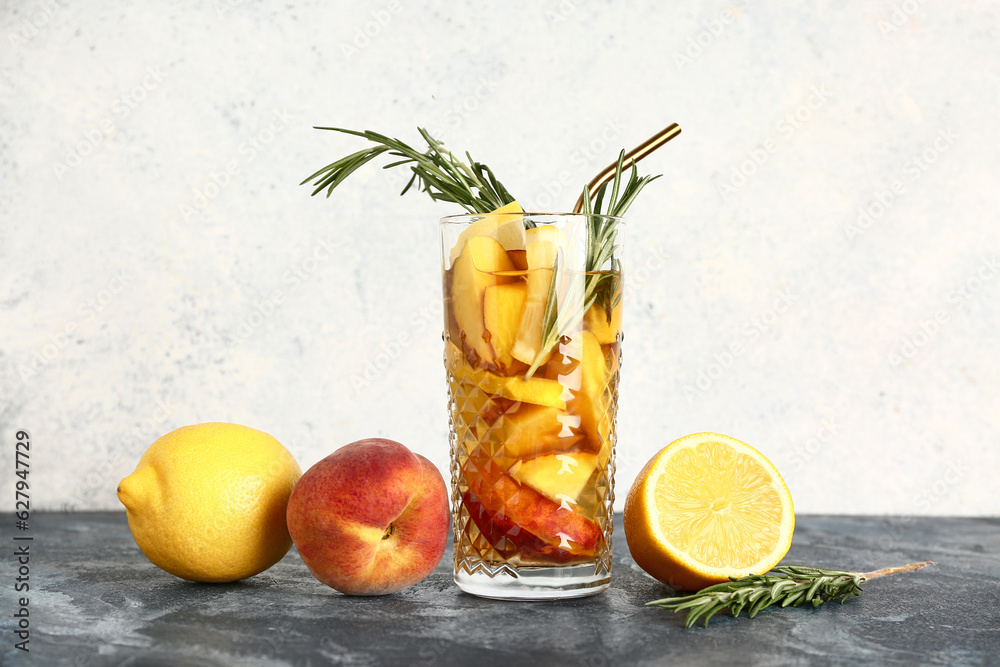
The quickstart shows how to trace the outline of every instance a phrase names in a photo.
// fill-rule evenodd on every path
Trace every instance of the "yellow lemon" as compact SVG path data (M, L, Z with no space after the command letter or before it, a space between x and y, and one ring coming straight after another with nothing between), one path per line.
M156 440L142 456L134 472L119 483L117 495L126 508L129 526L136 543L153 564L178 577L199 582L230 582L257 574L279 561L292 545L285 518L288 498L302 471L290 453L272 436L248 427L225 423L207 423L179 428Z
M624 511L624 528L630 551L637 564L654 577L675 589L694 590L751 574L762 574L777 565L789 549L794 528L794 510L790 493L774 465L755 449L731 437L713 433L697 433L676 440L656 454L642 469L627 496Z

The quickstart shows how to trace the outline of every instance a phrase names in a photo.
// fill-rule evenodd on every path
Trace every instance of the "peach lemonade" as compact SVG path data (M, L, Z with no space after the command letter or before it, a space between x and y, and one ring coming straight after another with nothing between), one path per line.
M587 266L587 242L595 225L620 223L600 216L561 214L523 214L515 203L483 216L453 216L442 220L444 263L445 360L450 392L453 508L456 583L468 592L499 597L558 597L596 593L610 582L615 422L620 357L622 276L620 268L621 226L617 230L617 246L603 266Z

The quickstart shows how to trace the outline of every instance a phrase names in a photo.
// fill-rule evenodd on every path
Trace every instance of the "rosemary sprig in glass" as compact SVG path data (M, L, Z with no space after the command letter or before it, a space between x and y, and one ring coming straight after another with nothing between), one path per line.
M525 375L528 380L563 337L568 334L595 302L606 312L607 322L611 321L612 311L622 297L621 283L622 273L620 261L616 258L610 267L605 268L616 248L618 218L622 217L644 187L661 175L639 177L636 165L633 161L631 173L622 190L622 178L625 152L621 150L613 180L602 185L598 190L592 204L591 194L585 185L583 196L583 213L588 215L587 227L588 235L585 279L581 282L578 275L563 276L565 259L561 252L557 255L543 317L542 342L539 353ZM610 185L611 191L606 210L602 207ZM572 304L582 304L579 309L572 308ZM566 308L558 308L559 304L566 304Z
M687 611L684 626L689 628L701 619L707 627L709 618L727 609L736 618L745 608L752 619L762 610L778 603L782 607L799 606L807 602L816 607L825 602L839 599L841 605L851 595L860 595L864 582L880 577L920 569L933 563L928 561L884 569L866 573L826 569L800 565L777 566L770 571L776 574L751 575L705 588L691 595L665 598L647 603L647 606L655 606L679 612Z
M660 175L639 177L635 161L631 161L631 173L626 183L622 182L625 152L620 152L613 180L600 186L592 204L589 189L584 187L584 213L589 215L585 279L575 273L566 276L564 255L561 250L556 258L543 318L542 348L524 377L530 378L563 336L570 332L594 303L599 303L610 323L613 310L622 297L620 263L616 258L610 267L604 267L612 259L616 245L618 218L624 215L644 187ZM488 213L516 200L487 166L474 160L467 151L468 164L449 151L424 128L417 129L429 147L422 152L397 139L371 131L358 131L333 127L315 127L364 138L376 145L348 155L317 171L301 182L314 184L313 196L326 189L327 198L353 172L382 154L400 158L382 167L386 169L407 165L413 174L400 194L405 194L415 183L434 200L456 203L471 213ZM571 308L569 304L582 304L582 309Z
M301 184L312 182L316 186L313 195L325 189L329 198L333 190L358 168L384 153L400 159L383 166L387 169L409 164L413 175L400 193L405 194L415 183L434 200L456 203L471 213L487 213L515 200L487 165L475 161L467 151L468 164L462 161L449 151L424 128L417 128L429 148L422 153L398 139L370 131L358 131L332 127L316 127L315 129L335 131L367 139L377 145L356 152L330 164L304 179Z

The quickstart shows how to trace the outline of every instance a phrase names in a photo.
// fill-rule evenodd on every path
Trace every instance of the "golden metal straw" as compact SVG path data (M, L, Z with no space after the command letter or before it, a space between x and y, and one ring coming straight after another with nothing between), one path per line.
M623 161L623 170L629 167L631 162L637 162L682 132L679 124L673 123L668 126L629 152L625 154ZM593 179L588 185L587 190L592 198L601 185L613 178L617 168L617 159ZM582 192L573 210L575 214L583 210L584 196Z

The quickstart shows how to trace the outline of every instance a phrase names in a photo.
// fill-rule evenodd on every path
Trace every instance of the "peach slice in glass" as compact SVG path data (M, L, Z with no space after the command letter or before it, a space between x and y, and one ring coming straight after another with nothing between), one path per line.
M498 364L503 369L511 369L513 360L511 353L526 296L527 288L524 282L494 285L486 288L484 292L484 315L485 327Z
M489 367L495 364L495 354L488 338L483 309L485 290L491 286L516 280L512 277L496 276L496 272L513 270L514 266L500 243L487 236L474 236L466 242L463 250L452 268L451 283L451 301L452 313L462 344L468 352L471 360L478 364Z
M517 459L531 458L543 454L567 450L573 447L582 440L583 436L580 432L580 418L556 407L521 404L503 414L497 422L496 427L502 434L507 455Z
M475 473L469 471L466 476L469 480L469 490L487 510L496 515L506 517L522 529L541 539L554 549L566 550L575 556L592 557L602 536L600 528L593 520L565 509L529 486L518 483L514 478L498 469L493 461L489 461Z
M508 471L514 479L534 489L552 501L559 504L565 509L572 511L579 502L580 497L597 468L598 458L596 454L589 452L565 452L544 455L531 459L519 461Z

